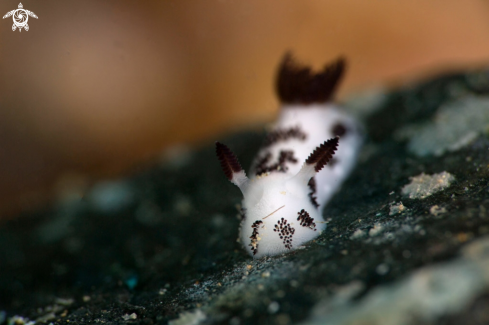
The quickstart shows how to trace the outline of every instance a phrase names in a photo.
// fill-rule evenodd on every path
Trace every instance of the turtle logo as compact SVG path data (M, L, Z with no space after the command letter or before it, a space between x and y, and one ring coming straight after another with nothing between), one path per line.
M13 21L12 30L14 31L18 28L20 33L22 29L23 27L27 32L29 29L29 27L27 23L28 21L28 16L38 19L38 16L31 11L23 9L23 4L19 2L18 9L10 11L6 14L3 17L3 19L13 16Z

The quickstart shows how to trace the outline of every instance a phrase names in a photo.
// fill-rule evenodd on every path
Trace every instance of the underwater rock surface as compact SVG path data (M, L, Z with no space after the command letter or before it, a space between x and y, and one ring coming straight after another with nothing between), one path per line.
M365 121L368 137L355 170L326 208L327 230L304 248L285 255L252 260L236 241L239 223L236 206L242 195L222 174L212 143L200 150L185 153L185 157L141 172L133 177L95 187L86 199L66 201L49 210L18 218L0 225L0 324L50 323L55 324L297 324L436 324L483 323L489 320L489 114L489 72L479 71L448 76L385 95ZM248 167L264 135L246 132L224 139ZM460 116L467 104L477 123L473 130L462 130L476 123L469 119L449 118L445 125L441 116ZM437 132L463 136L459 141L429 135ZM426 195L411 195L402 191L415 179L415 193L430 193Z

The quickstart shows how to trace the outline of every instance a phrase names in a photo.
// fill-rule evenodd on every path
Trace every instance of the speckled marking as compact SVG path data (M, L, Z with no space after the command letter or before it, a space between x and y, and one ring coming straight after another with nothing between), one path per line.
M316 227L316 225L314 221L314 218L311 218L308 212L303 209L297 214L299 215L297 219L299 222L300 220L300 225L304 227L307 227L315 231L317 230Z
M263 224L264 223L260 220L256 220L252 225L253 231L252 236L250 236L251 241L250 242L249 246L251 246L251 249L253 253L253 255L256 255L258 248L259 234L258 229L261 224Z
M303 141L307 140L307 134L300 129L302 128L296 127L285 129L278 129L271 132L267 135L264 141L263 146L265 148L273 145L279 142L283 142L292 139L297 139Z
M294 152L291 150L281 150L279 154L278 162L270 165L269 166L269 162L272 156L272 153L268 152L261 158L259 158L256 168L256 175L260 175L267 172L277 171L280 172L285 172L288 170L287 163L294 163L294 164L298 163L298 159L294 157Z
M276 224L275 223L274 231L279 233L278 234L281 240L282 238L283 240L284 247L290 250L292 247L292 242L293 236L295 232L295 228L291 227L291 225L284 218L280 218L282 219Z

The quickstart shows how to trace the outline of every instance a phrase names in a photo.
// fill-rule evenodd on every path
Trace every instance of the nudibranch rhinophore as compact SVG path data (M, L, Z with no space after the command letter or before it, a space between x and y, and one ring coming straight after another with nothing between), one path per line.
M352 169L363 138L359 123L331 101L332 96L345 71L345 61L342 57L325 66L323 70L315 73L309 67L296 63L291 54L286 54L280 65L276 83L277 92L281 102L280 114L277 121L267 136L252 165L250 172L251 178L247 177L237 158L228 147L216 141L216 152L226 177L240 189L244 197L242 203L243 218L240 229L240 240L247 252L256 258L280 254L296 249L305 243L317 237L327 227L322 215L325 205Z

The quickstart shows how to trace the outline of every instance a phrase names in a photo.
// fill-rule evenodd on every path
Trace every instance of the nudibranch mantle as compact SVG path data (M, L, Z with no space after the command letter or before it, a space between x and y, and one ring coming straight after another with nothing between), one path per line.
M237 158L227 146L216 142L216 152L224 172L228 179L240 188L243 195L242 210L243 217L240 228L240 240L247 252L255 258L280 254L296 249L319 235L327 227L322 215L323 208L353 168L363 138L360 126L355 119L331 102L331 98L337 85L343 74L345 64L343 59L337 60L317 73L312 73L309 67L299 65L294 62L291 55L287 54L284 58L280 67L277 80L277 91L282 103L279 117L269 133L252 164L248 178Z

